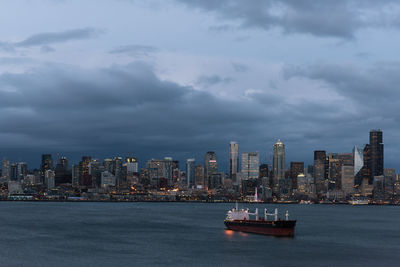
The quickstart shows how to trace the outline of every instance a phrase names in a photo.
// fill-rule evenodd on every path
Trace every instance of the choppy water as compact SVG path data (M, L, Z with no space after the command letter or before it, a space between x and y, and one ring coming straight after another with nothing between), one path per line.
M278 207L282 213L288 208L292 218L298 219L295 238L278 238L266 236L225 231L223 222L227 209L232 208L233 204L173 203L68 203L0 202L0 266L171 266L347 266L400 266L400 207L390 206L296 205L276 205L254 204L248 207L261 209Z

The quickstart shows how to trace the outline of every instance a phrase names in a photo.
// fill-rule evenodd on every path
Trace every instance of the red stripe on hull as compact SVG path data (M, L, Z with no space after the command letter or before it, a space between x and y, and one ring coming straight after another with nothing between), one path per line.
M284 237L293 237L294 235L294 226L292 227L269 227L271 226L262 227L258 226L246 225L246 223L240 224L235 224L225 223L226 227L230 230L237 231L252 233L267 235L277 236Z

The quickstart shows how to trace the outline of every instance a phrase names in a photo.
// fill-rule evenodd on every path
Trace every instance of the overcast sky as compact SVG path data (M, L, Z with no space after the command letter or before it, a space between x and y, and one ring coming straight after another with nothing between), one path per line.
M369 141L369 129L379 128L383 130L385 147L385 166L399 169L400 107L400 2L396 0L346 0L326 1L304 0L220 0L216 1L186 0L131 1L127 0L41 0L5 1L0 2L0 114L0 156L28 162L31 168L39 166L41 153L60 153L76 163L83 154L99 158L130 155L138 157L142 164L148 159L170 156L181 161L182 168L187 157L195 157L200 164L206 151L216 151L223 170L227 170L229 141L238 141L240 152L259 151L262 162L271 162L272 145L280 138L286 146L287 161L303 161L311 165L314 150L323 149L329 152L351 152L354 145L362 146Z

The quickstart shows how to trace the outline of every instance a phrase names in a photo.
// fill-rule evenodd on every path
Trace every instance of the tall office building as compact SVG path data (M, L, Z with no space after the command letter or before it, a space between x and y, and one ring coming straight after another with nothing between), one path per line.
M79 185L80 171L80 166L76 164L72 165L71 171L72 173L71 172L72 180L72 185L77 186Z
M146 168L148 171L150 182L155 185L160 186L160 182L161 178L164 178L164 162L163 160L155 159L151 159L146 162Z
M123 161L121 157L114 157L113 160L113 170L112 174L115 176L116 182L116 186L119 188L126 180L126 172L124 172L123 165Z
M219 173L218 172L218 165L216 153L212 151L210 151L206 153L204 159L204 176L205 184L204 182L205 187L208 187L209 180L211 176L211 175Z
M24 179L26 177L28 170L27 164L24 162L20 162L18 163L17 164L17 180L20 181Z
M363 166L363 149L360 149L355 146L354 145L353 151L354 169L354 175L355 177L362 168Z
M198 165L195 167L195 171L194 178L196 187L201 188L205 187L204 186L204 167L202 165Z
M350 196L354 191L354 166L345 165L341 167L341 186L343 191L345 195L345 197Z
M137 158L133 157L127 157L126 159L125 157L125 162L127 169L127 174L129 175L133 175L134 173L138 173L138 162Z
M370 169L371 161L371 149L370 144L366 144L363 151L363 161L364 161L361 174L358 178L357 181L360 184L364 183L365 184L372 185L373 183L373 178L371 175L371 167ZM365 180L366 182L363 181Z
M328 181L327 187L328 185L328 190L333 190L340 189L341 187L341 169L342 163L340 159L339 158L339 154L337 153L332 153L328 154L327 158L328 166L327 164L328 172L327 171L328 175L327 179Z
M41 169L40 167L42 177L44 178L44 175L47 170L51 170L55 167L54 166L53 160L51 154L42 154Z
M91 159L90 163L89 164L89 173L92 178L92 184L97 187L101 185L101 174L104 170L104 166L102 166L101 161L98 159Z
M259 178L267 177L269 176L268 171L268 164L261 164L259 167Z
M285 178L285 146L279 139L277 143L274 144L273 149L273 176L274 188L277 189L281 180Z
M107 171L111 173L113 172L113 160L109 158L107 158L103 160L103 164L105 171Z
M53 170L49 169L45 171L45 178L44 180L48 190L50 190L54 188L55 186L55 172Z
M243 180L252 179L257 179L259 176L259 156L258 152L244 152L243 154L242 152L241 169L242 178Z
M239 147L237 143L232 141L230 143L230 173L229 171L230 178L233 178L236 173L238 172L239 164Z
M303 174L304 174L304 162L291 162L290 165L290 177L292 184L292 189L296 189L297 187L297 179L298 175Z
M69 167L67 158L65 157L60 157L58 160L55 170L55 185L58 185L68 183L72 183L72 175L70 170L69 172Z
M188 158L186 162L186 171L187 187L190 188L195 185L195 159L193 158Z
M314 166L313 170L314 174L314 181L316 188L316 193L326 192L327 190L326 184L327 176L327 164L326 151L314 151Z
M383 134L381 130L371 130L370 133L370 163L371 179L373 180L374 175L375 176L380 176L384 174L384 151L383 138Z
M10 180L15 181L19 180L18 179L18 164L14 163L13 162L10 166Z
M174 168L173 163L173 158L171 157L165 157L164 160L164 175L163 175L166 180L167 178L168 185L172 185L173 177L173 172Z
M92 184L92 176L90 175L89 166L90 168L91 157L87 156L82 156L82 159L80 163L79 164L79 176L80 174L79 181L79 185L86 186L91 186Z
M4 158L2 162L2 177L3 181L8 181L10 177L10 161L6 158Z

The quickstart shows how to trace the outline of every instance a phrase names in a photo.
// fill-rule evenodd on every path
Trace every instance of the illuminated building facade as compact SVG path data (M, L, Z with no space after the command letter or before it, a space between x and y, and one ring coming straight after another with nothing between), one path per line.
M239 147L237 143L232 141L230 143L230 168L229 172L230 178L234 179L233 178L235 174L236 175L239 170Z
M244 152L243 154L242 152L241 169L242 179L244 180L251 179L255 179L259 178L259 153L257 152Z
M285 165L285 146L279 139L277 143L274 144L273 149L273 178L274 190L276 193L279 189L279 184L283 182L283 180L285 177L285 170L286 172Z
M218 164L216 152L210 151L206 153L204 159L204 178L205 184L204 182L205 187L208 187L209 180L212 174L217 174L218 172Z

